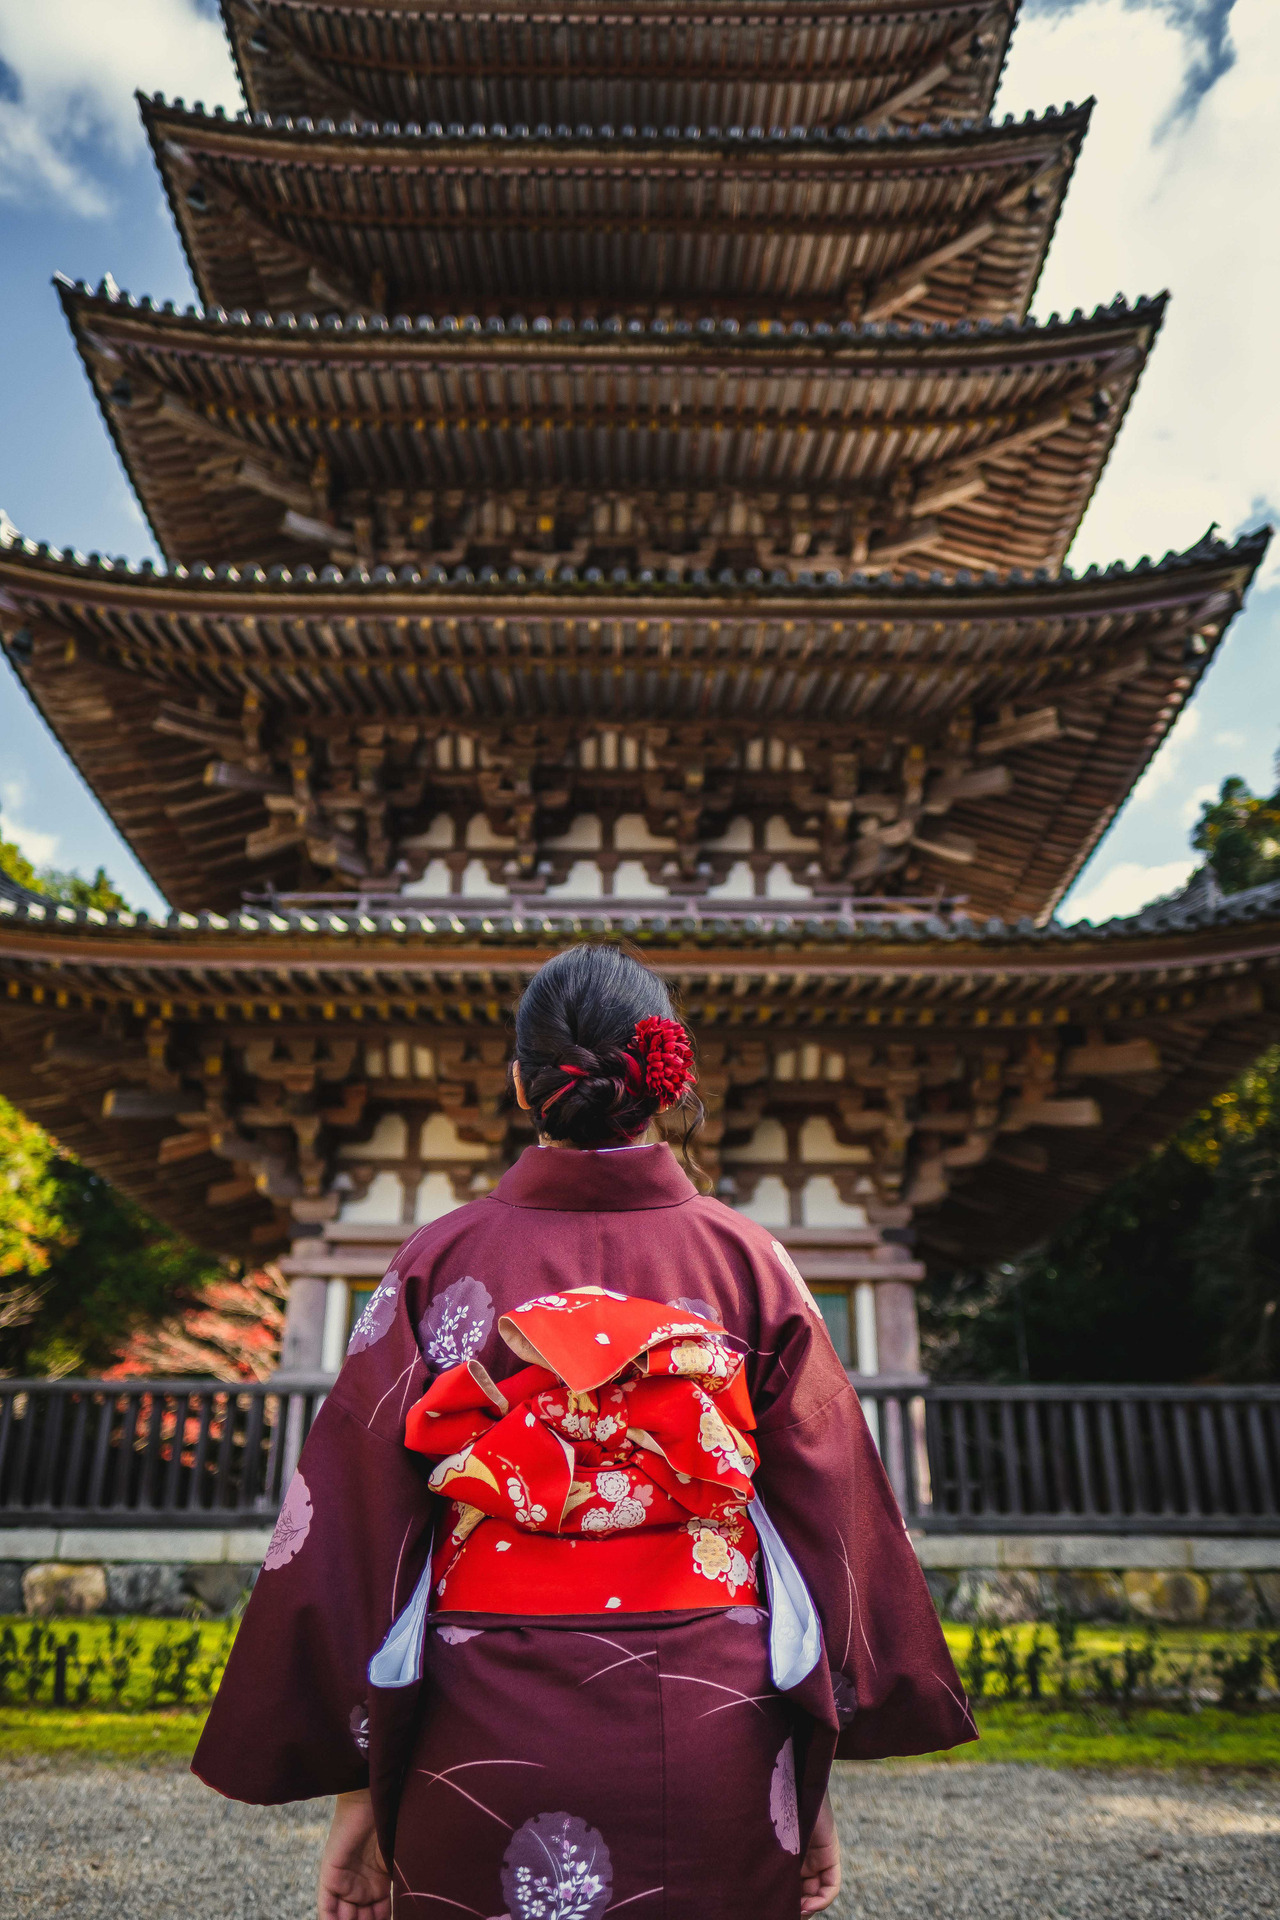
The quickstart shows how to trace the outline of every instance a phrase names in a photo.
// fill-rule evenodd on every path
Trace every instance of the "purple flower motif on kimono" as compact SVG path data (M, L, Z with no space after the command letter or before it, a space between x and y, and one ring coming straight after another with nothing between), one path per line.
M856 1685L853 1679L841 1671L832 1669L830 1675L833 1695L839 1725L842 1730L850 1726L858 1713L858 1701Z
M753 1626L766 1620L769 1616L764 1609L753 1606L728 1607L725 1611L725 1619L738 1625Z
M787 1854L798 1854L800 1849L800 1832L793 1743L789 1737L784 1743L773 1769L770 1792L770 1815L780 1845Z
M576 1816L558 1812L540 1814L515 1832L504 1857L501 1881L508 1911L507 1920L600 1920L612 1897L612 1866L609 1851L601 1835Z
M697 1315L703 1319L716 1324L723 1324L723 1317L719 1309L712 1303L704 1300L688 1297L679 1297L671 1304L685 1311Z
M313 1516L312 1504L308 1488L300 1472L295 1472L285 1496L263 1563L264 1571L276 1570L287 1564L300 1551L308 1536Z
M366 1303L354 1325L347 1349L348 1357L364 1350L383 1338L393 1322L399 1291L399 1274L393 1269L388 1271Z
M368 1753L370 1740L368 1707L366 1703L359 1703L350 1710L349 1725L353 1741L358 1751L362 1754Z
M481 1636L482 1629L473 1629L451 1624L445 1624L436 1628L439 1640L445 1644L453 1646L464 1644L473 1638Z
M465 1276L448 1286L430 1303L419 1323L419 1341L424 1357L442 1371L465 1362L475 1356L484 1344L494 1320L493 1302L486 1287L471 1276Z

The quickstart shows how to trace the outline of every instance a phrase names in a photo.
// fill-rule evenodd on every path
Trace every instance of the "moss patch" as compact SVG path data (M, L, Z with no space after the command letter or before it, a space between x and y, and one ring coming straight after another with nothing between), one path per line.
M1125 1722L1118 1713L1091 1708L1045 1709L1012 1702L993 1704L976 1712L981 1741L931 1758L937 1764L1019 1762L1054 1767L1280 1771L1280 1712L1236 1713L1210 1707L1191 1714L1140 1707Z
M140 1763L189 1764L204 1723L205 1713L174 1711L153 1713L0 1708L0 1759L11 1760L36 1756L79 1760L94 1759Z

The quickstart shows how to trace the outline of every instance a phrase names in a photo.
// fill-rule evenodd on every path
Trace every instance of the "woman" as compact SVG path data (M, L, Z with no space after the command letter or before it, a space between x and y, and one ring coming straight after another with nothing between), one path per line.
M229 1796L262 1804L332 1793L339 1799L321 1870L320 1920L383 1920L396 1913L512 1920L594 1920L632 1908L637 1920L790 1920L828 1907L840 1886L839 1852L826 1788L831 1759L932 1751L977 1737L916 1560L852 1389L803 1280L777 1239L694 1186L664 1142L645 1143L655 1114L692 1099L692 1050L659 977L620 949L582 945L555 956L534 977L517 1010L513 1085L539 1136L490 1194L415 1232L356 1322L345 1364L305 1446L194 1763L200 1777Z

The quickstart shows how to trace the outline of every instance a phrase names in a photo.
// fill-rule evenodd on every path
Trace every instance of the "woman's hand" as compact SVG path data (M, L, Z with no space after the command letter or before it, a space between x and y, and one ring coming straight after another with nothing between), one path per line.
M841 1852L829 1795L824 1797L802 1865L802 1896L800 1910L802 1916L818 1914L830 1906L838 1895L841 1883Z
M338 1795L330 1831L323 1851L319 1875L318 1920L391 1920L391 1882L377 1842L369 1790Z

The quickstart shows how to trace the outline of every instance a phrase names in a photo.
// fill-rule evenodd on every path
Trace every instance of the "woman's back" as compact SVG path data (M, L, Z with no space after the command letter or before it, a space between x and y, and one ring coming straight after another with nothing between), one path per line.
M681 1086L687 1051L673 1022L643 1004L654 978L638 967L640 1006L614 1004L631 977L608 959L615 1049L586 1046L581 1003L553 994L555 1059L517 1039L516 1089L543 1134L489 1194L412 1235L354 1328L347 1361L311 1433L194 1765L205 1780L236 1797L265 1801L346 1792L328 1859L332 1905L378 1915L370 1819L402 1897L491 1920L587 1920L625 1905L662 1920L785 1919L827 1904L834 1883L823 1798L831 1757L921 1751L975 1737L922 1577L851 1388L811 1296L780 1242L696 1187L665 1144L590 1146L603 1115L632 1133Z

